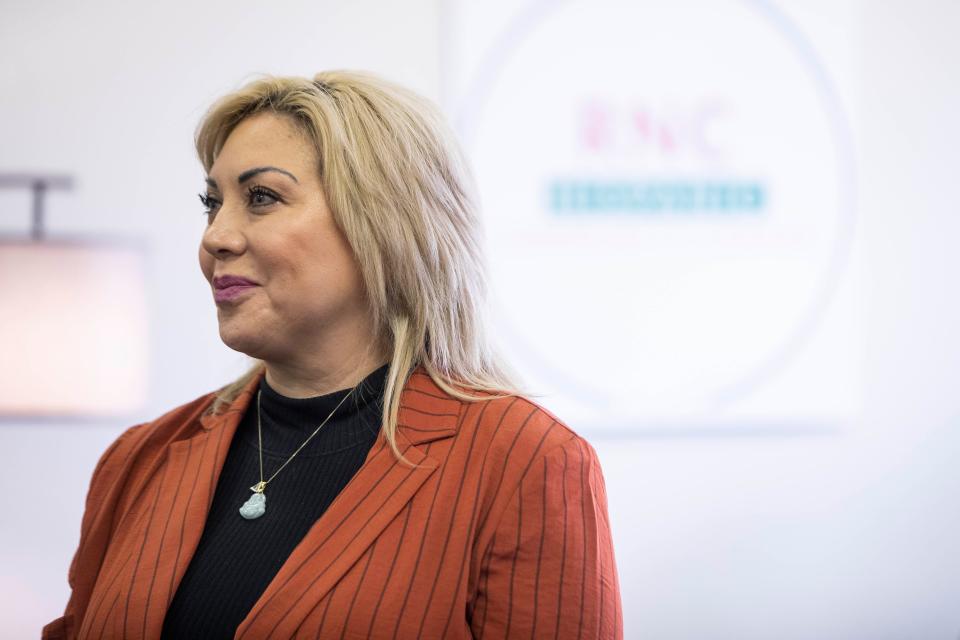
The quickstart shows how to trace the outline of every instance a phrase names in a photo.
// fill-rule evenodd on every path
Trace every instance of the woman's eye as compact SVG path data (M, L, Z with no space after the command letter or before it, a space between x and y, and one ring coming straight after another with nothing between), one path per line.
M280 200L278 199L280 198L270 191L260 186L251 186L248 191L249 204L256 207L269 206Z
M206 194L200 193L198 195L202 203L205 208L202 214L208 216L215 212L214 211L215 206L219 205L219 201L212 197Z

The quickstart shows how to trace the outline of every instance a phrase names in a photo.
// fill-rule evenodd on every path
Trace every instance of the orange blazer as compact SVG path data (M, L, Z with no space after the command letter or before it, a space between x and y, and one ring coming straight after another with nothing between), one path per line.
M419 466L413 469L397 460L380 434L360 469L291 554L237 630L235 639L300 638L584 638L622 638L622 613L603 476L594 448L545 409L527 399L514 397L466 403L447 395L418 367L402 390L397 439L404 456ZM159 638L167 608L198 544L229 443L260 381L256 376L222 414L203 415L215 396L211 392L152 421L129 428L102 455L93 474L82 519L80 541L67 574L71 593L64 615L43 627L42 638Z

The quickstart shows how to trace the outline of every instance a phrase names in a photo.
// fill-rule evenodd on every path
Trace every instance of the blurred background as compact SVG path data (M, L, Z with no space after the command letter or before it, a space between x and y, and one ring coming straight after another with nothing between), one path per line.
M98 457L123 430L215 389L244 370L247 360L219 341L214 304L197 265L204 174L191 146L194 128L210 102L260 73L309 75L330 68L369 69L421 92L442 106L471 159L482 199L493 291L491 306L497 340L544 404L596 446L606 476L627 639L954 639L960 637L960 336L957 172L960 143L960 5L953 2L814 0L489 1L450 0L125 3L1 0L0 13L0 439L7 479L0 528L0 638L36 638L42 625L62 614L89 480Z

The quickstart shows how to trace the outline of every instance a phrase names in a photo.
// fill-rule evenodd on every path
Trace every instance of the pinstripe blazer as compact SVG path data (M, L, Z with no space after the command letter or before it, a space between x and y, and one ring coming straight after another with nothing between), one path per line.
M258 640L269 638L622 638L622 617L603 477L594 449L547 410L526 399L514 397L466 403L447 395L418 367L402 390L397 439L405 457L420 466L412 468L397 461L380 433L361 468L297 546L236 631L235 638ZM210 393L153 421L128 428L100 457L89 487L79 543L67 574L72 593L63 616L44 626L42 638L159 638L166 610L198 544L231 439L260 381L256 376L222 414L204 415L214 396Z

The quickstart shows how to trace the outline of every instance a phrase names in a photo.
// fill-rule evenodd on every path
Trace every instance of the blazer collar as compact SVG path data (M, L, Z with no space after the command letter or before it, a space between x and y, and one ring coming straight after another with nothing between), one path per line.
M417 445L456 435L461 401L449 395L437 386L422 365L418 365L407 381L401 393L397 425L398 433L411 444ZM229 405L216 414L204 413L198 420L205 432L211 431L239 423L251 402L265 373L262 369L248 381ZM210 401L211 405L216 395L211 395Z
M236 632L236 638L294 637L298 625L366 551L440 465L440 459L430 454L431 442L455 435L463 403L441 391L422 368L416 369L401 392L396 442L401 455L415 466L400 463L388 446L381 430L363 465L305 536L254 605ZM197 433L169 442L164 458L156 463L165 466L155 496L163 497L167 518L163 530L181 530L178 555L158 553L153 570L155 579L149 584L137 581L128 597L130 624L143 626L143 637L159 637L170 596L175 592L199 543L215 489L229 449L230 442L263 374L259 373L246 383L235 400L219 414L199 417L200 429L192 419L187 421ZM182 508L173 507L187 473L194 478L191 496ZM154 584L171 586L166 599L148 588ZM133 492L136 496L156 473L150 469L142 474L141 487ZM142 534L146 541L149 529Z

